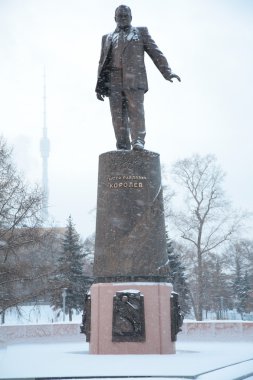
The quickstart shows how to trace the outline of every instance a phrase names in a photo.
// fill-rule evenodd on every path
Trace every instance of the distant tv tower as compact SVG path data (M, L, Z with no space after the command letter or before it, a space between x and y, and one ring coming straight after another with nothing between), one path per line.
M42 160L42 188L44 196L43 198L43 202L42 217L45 223L48 219L48 200L49 196L48 181L48 160L50 149L50 144L49 140L47 136L46 113L46 71L44 67L44 86L43 103L44 107L43 114L43 133L42 137L40 141L40 149Z

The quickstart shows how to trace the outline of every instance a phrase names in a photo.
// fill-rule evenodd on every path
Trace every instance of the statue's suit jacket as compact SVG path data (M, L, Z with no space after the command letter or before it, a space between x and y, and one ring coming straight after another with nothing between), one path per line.
M144 53L146 52L151 58L164 77L168 79L171 72L167 59L159 49L149 34L147 27L131 27L125 45L122 55L122 75L123 89L145 90L144 92L148 91L148 86L146 70L144 60ZM113 33L102 36L102 45L98 71L98 78L95 92L100 93L98 94L109 96L110 94L110 83L111 61L111 54Z

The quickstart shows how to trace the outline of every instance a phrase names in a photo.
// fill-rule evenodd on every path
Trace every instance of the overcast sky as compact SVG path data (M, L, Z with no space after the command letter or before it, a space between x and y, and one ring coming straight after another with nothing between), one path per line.
M14 155L17 165L30 182L41 183L42 164L39 147L43 124L43 67L46 66L47 106L47 125L51 148L49 160L49 211L58 225L65 225L67 217L71 214L78 231L84 238L95 230L95 215L98 155L116 148L110 116L108 99L104 102L98 102L94 93L102 35L115 30L114 10L122 2L110 0L0 0L0 119L1 133L14 148ZM253 211L252 143L253 109L253 2L249 0L129 0L122 3L131 6L134 26L147 26L151 35L168 60L173 71L181 76L182 82L166 82L147 55L146 62L150 90L145 96L146 132L146 149L160 153L161 163L169 166L178 159L187 157L195 153L216 155L219 163L227 174L225 185L228 197L236 207Z

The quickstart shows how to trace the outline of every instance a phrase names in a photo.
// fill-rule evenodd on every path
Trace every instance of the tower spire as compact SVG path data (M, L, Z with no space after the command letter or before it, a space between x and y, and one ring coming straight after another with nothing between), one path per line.
M43 132L42 137L40 143L40 149L42 160L42 188L44 196L43 201L42 218L45 223L48 219L48 200L49 196L48 181L48 160L50 149L50 144L49 140L47 136L46 110L46 70L44 66L44 78L43 101Z

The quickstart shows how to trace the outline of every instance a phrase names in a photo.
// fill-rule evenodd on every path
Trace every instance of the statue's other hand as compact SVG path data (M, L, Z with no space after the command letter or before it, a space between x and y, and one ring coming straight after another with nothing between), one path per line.
M168 79L171 83L172 82L174 81L171 79L176 78L180 83L181 81L181 79L178 75L171 73Z
M96 93L97 99L101 101L104 101L104 96L98 93Z

